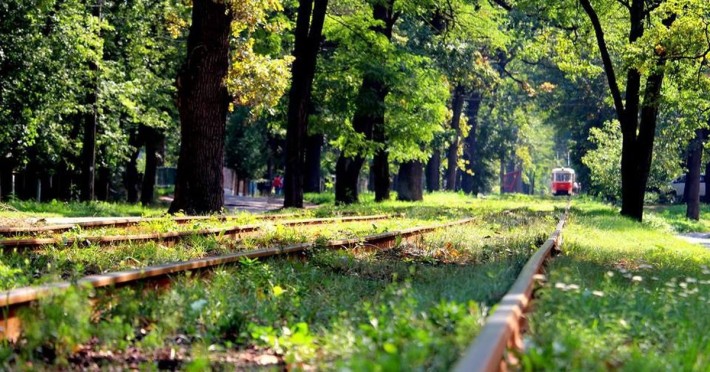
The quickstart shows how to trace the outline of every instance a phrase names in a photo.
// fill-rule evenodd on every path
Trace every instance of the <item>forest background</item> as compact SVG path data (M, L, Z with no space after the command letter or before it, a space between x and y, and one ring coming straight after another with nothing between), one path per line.
M512 192L546 193L551 167L569 165L575 169L585 192L619 203L623 214L641 220L644 202L667 198L670 180L687 171L688 217L699 218L699 177L710 170L702 155L710 112L708 58L710 50L710 5L701 0L565 0L549 4L532 1L322 0L255 0L218 2L170 0L14 0L0 4L0 197L30 199L41 193L41 200L105 200L153 203L157 166L178 166L172 212L211 213L223 208L223 167L232 168L240 179L271 179L277 174L285 174L285 207L302 207L304 192L334 191L336 203L358 202L358 186L365 179L378 200L387 200L394 189L402 200L421 200L423 191L450 190L474 194L504 191L516 174Z

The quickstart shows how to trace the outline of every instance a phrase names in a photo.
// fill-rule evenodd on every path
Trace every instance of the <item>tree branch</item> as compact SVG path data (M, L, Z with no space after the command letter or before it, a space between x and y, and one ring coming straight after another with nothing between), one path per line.
M589 0L578 0L587 14L593 26L605 71L610 89L617 112L617 116L621 119L624 114L624 106L620 90L618 84L613 65L605 39L603 30L597 14L591 5Z
M625 7L630 10L631 8L631 6L628 0L617 0L617 2L621 4Z
M489 0L493 3L496 4L501 7L507 11L511 11L513 9L512 5L511 5L504 0Z

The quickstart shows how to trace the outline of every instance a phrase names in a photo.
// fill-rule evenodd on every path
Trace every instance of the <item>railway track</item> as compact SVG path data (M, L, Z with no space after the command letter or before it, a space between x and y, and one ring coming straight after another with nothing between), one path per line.
M107 245L124 243L153 241L172 242L192 236L201 236L220 235L238 239L245 234L254 233L263 227L258 224L220 228L214 228L158 233L123 235L99 236L92 236L40 238L10 238L0 239L0 247L4 251L37 249L49 245L69 246L78 245ZM291 227L296 226L315 225L340 222L356 222L384 220L391 217L387 215L373 215L371 216L358 216L291 220L280 222L281 225Z
M453 372L483 372L506 371L509 364L515 364L516 361L512 355L505 356L508 350L523 351L523 343L522 336L527 326L525 314L530 308L536 281L544 270L544 264L552 255L553 251L560 249L562 242L562 232L568 216L571 201L569 198L567 205L554 231L550 236L526 263L513 285L497 305L494 313L488 317L482 330L466 350L463 357L454 365Z
M20 288L0 293L0 339L16 340L20 334L21 328L20 320L17 314L20 309L26 308L44 296L61 293L74 286L100 288L124 286L135 286L151 283L162 286L166 285L172 279L183 273L206 270L224 265L235 263L245 258L253 259L303 253L316 247L318 243L302 243L279 248L268 248L174 263L151 266L140 269L122 271L84 277L76 282L59 282L38 286ZM344 249L360 247L386 249L391 248L402 242L410 242L426 234L441 229L471 223L475 219L467 218L448 223L421 227L416 227L357 238L332 240L320 246L329 249Z
M104 218L78 221L69 223L49 223L42 225L36 225L43 220L34 221L32 226L0 226L0 236L7 236L27 234L48 233L59 233L78 228L85 229L93 229L113 227L125 227L165 220L161 218L124 217L119 218ZM214 221L223 222L243 218L240 216L182 216L169 219L176 224L185 224L200 221ZM293 214L267 215L257 215L252 217L258 220L276 220L290 218L298 218L300 214Z

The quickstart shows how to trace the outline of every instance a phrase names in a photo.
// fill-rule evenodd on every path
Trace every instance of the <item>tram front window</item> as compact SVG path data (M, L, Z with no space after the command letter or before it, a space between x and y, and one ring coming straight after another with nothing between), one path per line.
M558 182L570 182L572 178L572 175L569 173L556 173L555 176L555 181Z

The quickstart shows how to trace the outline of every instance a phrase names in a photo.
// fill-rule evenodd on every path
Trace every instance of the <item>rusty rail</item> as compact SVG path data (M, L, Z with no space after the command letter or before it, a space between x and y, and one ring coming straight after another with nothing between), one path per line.
M262 226L254 224L254 225L237 226L224 228L214 228L161 233L85 237L63 238L24 238L18 239L14 238L0 239L0 246L4 251L8 251L16 249L35 249L47 245L52 245L71 246L75 244L86 244L107 245L117 243L137 242L154 240L167 241L174 241L190 236L203 236L220 234L236 238L239 238L241 234L250 233L259 230ZM281 222L282 225L288 226L313 225L338 222L375 221L389 218L392 216L384 215L374 215L372 216L359 216L328 218L293 220Z
M100 228L105 227L125 227L137 225L141 223L152 222L162 220L162 218L124 217L117 217L119 218L104 219L71 223L49 223L45 225L35 226L0 226L0 235L21 234L27 234L47 232L61 232L70 230L77 227L84 229ZM235 216L184 216L171 218L172 221L178 224L184 224L197 221L208 220L216 220L222 222L242 218L236 214ZM294 218L300 216L299 214L291 213L290 214L272 215L257 215L253 217L259 220L273 220L290 218Z
M44 296L61 293L73 286L83 286L97 288L127 285L135 285L142 282L153 281L175 274L196 270L203 270L222 265L234 263L244 258L260 258L304 252L315 247L316 243L302 243L279 248L269 248L173 263L163 264L137 269L87 276L80 279L75 283L65 281L38 286L20 288L7 291L0 292L0 339L9 339L14 340L20 335L20 321L16 314L19 308L26 307ZM473 222L473 217L452 222L433 226L417 227L358 238L332 240L325 244L325 248L332 249L346 249L366 245L381 248L392 248L400 241L407 241L412 238L437 230Z
M504 356L507 349L523 350L522 333L527 325L524 314L531 301L536 275L542 272L543 264L551 255L553 249L559 249L562 243L562 231L569 213L570 202L568 201L565 211L552 234L528 261L510 289L498 304L494 313L488 317L482 330L466 350L463 357L454 365L453 372L482 372L505 371L507 366Z

